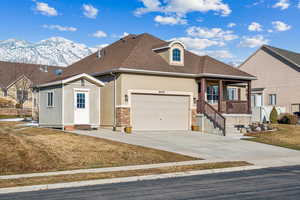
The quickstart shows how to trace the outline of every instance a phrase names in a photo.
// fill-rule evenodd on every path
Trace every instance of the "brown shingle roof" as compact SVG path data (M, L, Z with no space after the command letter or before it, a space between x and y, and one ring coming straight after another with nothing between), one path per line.
M144 70L162 72L168 72L190 74L210 73L224 75L234 76L253 77L245 72L218 61L208 56L199 56L190 52L185 49L185 61L184 66L174 66L165 61L159 54L153 51L153 48L168 44L167 42L148 34L144 33L139 35L130 35L102 49L101 58L98 58L98 53L95 53L66 68L63 74L64 77L82 73L86 73L90 74L97 73L124 68L136 70Z
M29 79L31 80L34 85L43 83L55 78L56 76L54 72L54 70L59 69L64 69L61 67L51 66L47 66L48 72L43 72L40 68L42 65L44 68L44 65L27 64L23 63L17 63L0 61L0 86L1 88L5 88L7 87L23 75L24 75Z
M267 45L265 45L261 48L265 48L264 47L269 49L277 54L281 56L289 61L293 62L294 64L298 65L299 68L300 64L300 54L298 53L283 49Z

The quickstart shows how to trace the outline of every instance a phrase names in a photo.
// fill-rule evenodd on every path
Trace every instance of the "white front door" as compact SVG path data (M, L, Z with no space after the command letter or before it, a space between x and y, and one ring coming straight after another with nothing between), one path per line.
M78 124L82 125L91 123L90 122L89 117L89 95L88 91L75 91L74 96L74 124Z

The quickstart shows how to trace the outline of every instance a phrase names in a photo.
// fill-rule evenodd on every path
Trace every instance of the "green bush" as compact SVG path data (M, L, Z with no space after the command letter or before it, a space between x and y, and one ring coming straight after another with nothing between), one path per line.
M287 113L283 113L285 114L281 114L279 117L279 118L278 122L282 124L298 124L298 117L295 115L294 115Z
M270 121L272 124L277 123L278 119L278 115L277 111L275 107L274 106L270 114Z

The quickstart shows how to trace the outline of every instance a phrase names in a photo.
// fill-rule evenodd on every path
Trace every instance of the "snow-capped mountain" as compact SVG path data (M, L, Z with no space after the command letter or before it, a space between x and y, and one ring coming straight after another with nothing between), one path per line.
M51 37L51 38L34 43L22 40L11 39L5 40L0 41L0 60L4 61L39 64L60 66L67 66L89 55L97 50L96 48L90 48L83 44L73 42L73 41L60 37Z

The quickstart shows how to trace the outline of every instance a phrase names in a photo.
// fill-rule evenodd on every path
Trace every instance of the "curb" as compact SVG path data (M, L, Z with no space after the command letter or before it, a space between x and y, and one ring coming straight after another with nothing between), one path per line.
M71 182L65 183L49 184L41 185L27 186L19 187L1 188L0 190L0 194L16 193L23 192L29 192L45 190L56 189L68 188L88 186L107 184L119 183L132 182L137 181L152 180L168 178L182 177L198 175L212 174L217 173L232 172L250 170L266 168L267 167L257 166L245 166L241 167L238 167L218 169L202 170L183 172L170 173L155 175L137 176L120 178L104 179L85 181Z

